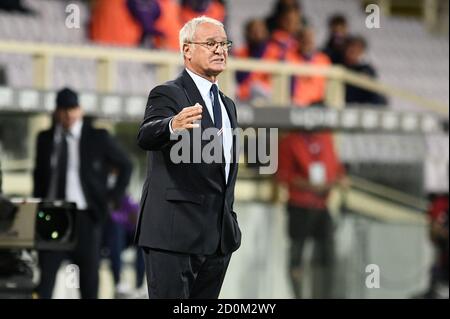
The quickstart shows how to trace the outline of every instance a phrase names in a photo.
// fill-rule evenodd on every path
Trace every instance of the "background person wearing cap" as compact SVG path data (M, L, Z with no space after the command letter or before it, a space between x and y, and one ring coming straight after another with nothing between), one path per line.
M53 125L50 129L43 131L38 135L36 152L33 196L49 200L63 200L76 203L79 210L79 226L78 241L74 250L68 253L49 251L39 251L39 265L41 272L40 284L37 289L40 298L51 298L55 281L56 274L63 260L68 258L80 267L80 290L82 298L97 298L99 278L98 270L99 268L102 225L108 215L109 205L119 202L122 197L129 182L132 168L127 155L119 146L106 130L93 128L87 120L83 121L83 111L79 105L77 93L68 88L64 88L57 93ZM111 167L118 168L117 180L114 188L108 190L107 179Z

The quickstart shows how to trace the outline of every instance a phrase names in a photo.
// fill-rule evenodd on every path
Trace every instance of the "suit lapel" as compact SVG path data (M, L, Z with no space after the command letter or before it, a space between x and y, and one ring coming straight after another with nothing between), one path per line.
M50 131L49 134L49 138L45 141L46 143L46 145L44 146L47 151L45 153L47 157L48 155L48 160L47 162L50 168L51 158L52 158L55 146L55 132L56 130L54 126L53 126Z
M87 157L88 152L89 134L89 127L88 123L85 122L88 120L84 120L83 123L79 145L80 168L80 179L83 180L82 178L82 174L86 171L84 165L89 162L88 161Z
M201 123L203 130L210 127L214 127L214 124L204 101L197 87L192 79L185 69L181 76L182 81L184 90L188 100L191 106L195 105L197 103L202 104L203 108Z

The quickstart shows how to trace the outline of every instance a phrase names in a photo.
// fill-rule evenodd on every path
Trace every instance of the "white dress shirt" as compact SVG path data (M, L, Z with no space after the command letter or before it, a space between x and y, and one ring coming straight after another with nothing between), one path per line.
M223 151L225 162L225 174L226 182L228 181L228 177L230 170L230 166L232 155L232 146L233 142L232 133L232 129L228 113L221 98L219 93L219 100L221 108L222 119L223 127ZM186 70L193 80L201 95L205 103L210 116L214 123L213 102L214 98L211 89L212 85L216 84L219 90L218 80L214 83L194 73L188 69ZM170 121L170 128L172 134L173 132Z
M80 172L80 146L81 132L83 124L83 120L79 120L69 130L66 135L68 153L67 162L66 185L66 196L65 200L69 202L75 202L77 205L77 209L82 210L87 209L87 202L81 185ZM57 156L61 138L63 138L63 128L59 125L55 127L54 144L55 146L51 161L52 168L54 172L57 170ZM56 184L56 180L53 179L50 189L50 198L54 199ZM54 177L57 174L53 174Z

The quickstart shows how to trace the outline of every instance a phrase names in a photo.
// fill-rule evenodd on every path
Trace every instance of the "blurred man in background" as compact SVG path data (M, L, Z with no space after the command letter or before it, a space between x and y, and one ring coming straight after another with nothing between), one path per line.
M131 171L131 164L126 153L119 146L106 130L94 128L87 120L83 120L83 112L78 102L78 94L69 88L63 88L57 95L53 126L49 129L38 134L34 175L34 197L50 200L62 200L76 203L78 211L78 241L74 250L67 257L65 253L52 251L39 251L40 283L37 289L40 298L51 298L55 281L56 274L63 260L68 257L80 267L80 289L82 298L97 298L99 279L99 267L102 226L111 207L118 207L130 179ZM115 186L112 190L107 190L107 177L111 167L115 167L118 172Z
M314 239L313 275L314 273L312 298L329 298L333 297L334 230L333 220L327 208L328 197L333 187L339 184L345 183L343 168L335 152L332 134L328 132L291 132L280 141L278 179L288 187L289 195L287 206L288 218L288 232L291 240L289 270L293 290L296 298L302 298L304 275L303 255L305 243L308 239Z
M319 105L323 105L326 91L326 78L319 75L316 76L308 75L306 76L298 76L294 78L292 97L293 103L301 107L305 107L317 104ZM309 27L305 27L298 34L297 38L299 45L297 52L293 57L293 62L305 65L312 65L326 67L331 64L330 60L327 55L317 50L315 42L315 35L313 29Z
M344 48L348 34L348 27L347 20L344 15L339 14L335 14L329 18L328 23L328 30L329 34L328 39L323 49L323 52L328 55L331 60L333 64L339 64L343 63L344 53Z
M241 58L267 59L267 47L269 38L269 34L265 22L261 19L256 18L248 21L245 27L245 39L246 41L244 46L234 51L234 56ZM241 71L236 73L236 79L238 83L237 92L237 96L241 101L268 100L272 94L270 74L257 72L249 72Z

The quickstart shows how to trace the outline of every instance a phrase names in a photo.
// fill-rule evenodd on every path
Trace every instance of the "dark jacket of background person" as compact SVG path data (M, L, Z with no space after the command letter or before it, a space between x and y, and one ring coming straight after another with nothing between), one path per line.
M109 134L106 130L94 128L86 119L83 124L80 143L80 177L83 191L89 208L93 213L92 217L95 221L100 222L104 221L107 216L109 210L108 203L113 202L118 203L124 194L130 179L131 171L131 164L127 156L114 139ZM41 198L45 198L49 191L52 169L50 165L54 144L54 134L55 126L47 130L42 132L38 135L37 142L37 151L34 174L34 185L33 196ZM111 166L118 167L120 172L117 178L117 182L114 188L108 191L107 184L108 174Z
M344 50L347 38L348 38L348 26L347 21L345 16L337 14L330 17L328 21L329 36L323 48L323 52L328 55L330 59L333 64L342 64L344 59Z
M356 103L378 105L387 105L387 99L383 96L375 92L369 91L362 88L347 84L346 87L346 103ZM346 66L348 70L368 76L372 78L376 78L377 76L375 69L369 64L363 64L352 65Z
M367 44L364 38L357 36L351 36L347 38L344 50L344 56L343 65L349 70L369 77L375 79L377 75L374 67L363 60L364 55L367 49ZM346 103L381 105L386 105L387 101L385 97L379 94L362 88L347 84L346 87Z
M203 109L207 109L202 97L190 75L185 70L177 79L156 87L150 92L144 119L138 134L138 145L148 152L148 174L143 189L140 214L136 234L136 238L140 246L183 253L208 255L215 253L219 249L224 255L233 252L240 246L241 234L233 208L235 186L238 168L237 163L231 163L228 180L226 184L224 163L173 163L171 159L171 146L177 141L171 141L169 124L171 119L185 107L197 103L203 105ZM220 92L222 100L228 112L232 129L237 127L236 108L233 101ZM213 121L206 112L201 121L201 131L214 126ZM236 141L233 137L233 157L234 159ZM191 155L193 152L193 136L190 140ZM209 142L202 140L202 149Z

